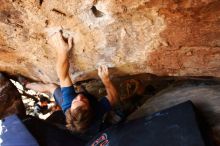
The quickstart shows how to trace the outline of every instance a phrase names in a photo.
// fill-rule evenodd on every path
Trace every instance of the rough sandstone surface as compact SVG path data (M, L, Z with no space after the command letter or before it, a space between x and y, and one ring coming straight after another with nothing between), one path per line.
M119 75L143 73L150 73L158 75L181 76L213 76L220 77L220 0L112 0L75 0L71 1L65 0L1 0L0 9L0 70L15 75L20 74L38 81L49 82L58 82L55 68L56 52L47 43L45 33L45 28L49 28L55 26L62 26L64 30L74 36L75 46L71 53L71 68L70 72L72 77L81 80L96 77L96 69L99 64L106 64L113 69L111 70L114 75Z

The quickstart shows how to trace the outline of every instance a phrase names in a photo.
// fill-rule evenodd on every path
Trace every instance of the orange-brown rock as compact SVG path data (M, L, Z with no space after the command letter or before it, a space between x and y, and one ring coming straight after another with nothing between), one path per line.
M12 114L17 114L21 116L24 116L26 112L25 109L24 105L21 99L21 96L17 89L11 82L11 81L1 74L0 75L0 119L1 119Z
M150 73L158 75L181 76L213 76L220 77L220 0L214 0L155 0L110 0L106 1L102 0L76 0L72 1L64 0L1 0L0 11L0 70L15 75L19 74L39 81L48 82L58 82L55 68L56 52L47 43L45 33L45 29L54 26L62 26L65 31L74 36L75 46L71 53L71 77L80 80L96 77L96 69L98 65L105 64L112 68L112 73L118 75L144 73Z

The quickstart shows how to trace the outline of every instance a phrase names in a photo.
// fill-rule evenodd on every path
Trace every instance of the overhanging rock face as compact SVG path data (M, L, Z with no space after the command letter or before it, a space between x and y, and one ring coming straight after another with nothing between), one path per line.
M21 96L17 89L11 82L9 79L1 74L0 75L0 119L1 119L13 114L17 114L22 117L25 116L26 112L25 111L25 107L22 101Z
M125 0L121 1L115 0L76 0L72 1L64 0L1 0L0 9L0 70L12 74L20 74L39 81L50 82L58 82L55 70L56 51L48 45L46 40L45 29L55 26L62 26L64 30L74 36L75 47L72 51L70 60L71 66L70 70L72 77L81 80L97 76L96 71L97 66L101 64L105 64L112 68L111 72L117 75L144 73L152 73L158 75L183 76L187 75L192 76L213 76L220 77L220 0L186 0L182 1L166 0Z

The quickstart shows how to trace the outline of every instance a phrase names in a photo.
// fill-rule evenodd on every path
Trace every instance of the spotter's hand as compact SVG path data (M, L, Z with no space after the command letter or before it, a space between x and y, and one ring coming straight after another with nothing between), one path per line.
M71 37L68 38L68 42L65 42L65 41L60 31L57 32L56 32L51 36L49 37L48 42L50 45L56 49L58 53L61 52L65 52L67 53L72 49L73 45L73 38Z
M104 83L108 81L109 81L110 77L109 79L109 74L108 67L104 65L100 66L99 66L98 70L98 74L102 81Z

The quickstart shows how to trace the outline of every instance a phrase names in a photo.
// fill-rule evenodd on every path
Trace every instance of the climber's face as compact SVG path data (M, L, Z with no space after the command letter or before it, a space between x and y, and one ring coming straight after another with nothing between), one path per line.
M89 101L88 101L87 97L86 97L82 94L78 94L74 100L72 102L71 107L71 111L75 110L76 109L79 107L83 107L84 109L88 109L89 105Z

